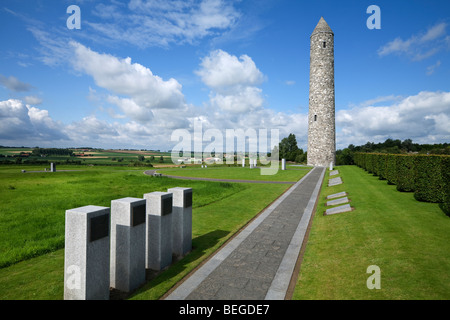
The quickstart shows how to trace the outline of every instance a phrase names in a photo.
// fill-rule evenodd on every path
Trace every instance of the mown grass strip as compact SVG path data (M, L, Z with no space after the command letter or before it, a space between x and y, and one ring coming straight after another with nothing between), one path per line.
M450 277L448 271L450 267L450 218L443 213L437 204L415 201L413 194L397 191L395 186L387 184L376 177L355 166L342 166L338 168L344 184L332 187L323 184L316 214L314 218L293 299L331 299L335 300L348 299L386 299L390 300L403 299L450 299ZM326 196L346 190L354 211L330 216L324 216ZM381 289L368 289L366 283L371 274L365 273L370 265L378 265L381 271Z

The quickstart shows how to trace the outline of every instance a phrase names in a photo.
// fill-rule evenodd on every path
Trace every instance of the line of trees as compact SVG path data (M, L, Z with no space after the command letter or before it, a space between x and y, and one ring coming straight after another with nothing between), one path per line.
M33 149L32 154L34 156L39 156L46 155L44 156L52 155L71 156L73 156L74 155L72 150L71 149L49 148L41 148L37 147Z
M354 159L355 153L374 153L397 154L407 154L411 153L422 154L450 155L450 143L432 144L423 144L413 143L411 139L407 139L403 141L399 140L387 139L386 141L378 143L368 142L366 144L358 146L351 144L346 148L336 151L336 165L350 165L355 164Z

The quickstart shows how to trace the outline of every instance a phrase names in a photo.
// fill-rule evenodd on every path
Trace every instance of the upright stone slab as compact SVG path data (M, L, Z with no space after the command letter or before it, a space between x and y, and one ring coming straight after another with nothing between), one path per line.
M173 204L172 193L164 192L154 192L145 194L143 198L147 200L146 207L146 268L158 271L163 269L171 264L172 260L172 206Z
M242 167L245 167L245 158L242 158Z
M111 246L110 269L110 286L117 289L125 292L129 292L135 289L145 282L146 273L145 266L145 239L146 203L146 199L132 198L128 197L111 201Z
M109 277L110 265L110 208L90 205L83 207L67 210L65 217L65 249L64 272L64 300L109 300L109 287L110 281Z
M51 165L50 170L52 172L56 172L56 165L53 163L49 164Z
M192 202L193 192L192 188L185 188L177 187L168 189L168 192L173 194L172 223L172 253L179 257L186 255L192 248Z
M286 159L282 159L282 165L281 169L284 170L286 170Z

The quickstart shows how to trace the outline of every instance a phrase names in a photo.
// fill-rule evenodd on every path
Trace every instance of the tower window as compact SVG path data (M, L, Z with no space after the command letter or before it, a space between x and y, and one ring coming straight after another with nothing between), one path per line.
M326 48L326 42L323 42L323 48Z
M317 121L317 115L314 115L314 121Z

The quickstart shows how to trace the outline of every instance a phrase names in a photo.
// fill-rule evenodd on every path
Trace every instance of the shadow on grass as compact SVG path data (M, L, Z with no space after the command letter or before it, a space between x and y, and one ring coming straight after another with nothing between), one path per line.
M193 247L192 251L177 261L175 257L172 264L167 268L161 271L147 270L147 276L146 283L132 293L128 294L117 292L111 292L111 300L131 299L139 295L145 296L146 292L155 288L164 282L169 282L173 281L172 279L183 273L188 273L200 264L203 260L197 263L194 263L206 254L208 250L214 247L225 237L231 232L227 231L221 230L216 230L194 238L192 243ZM159 298L165 294L167 290L162 291L155 300ZM180 280L185 276L176 281L169 287L173 287ZM184 272L188 269L188 272Z

